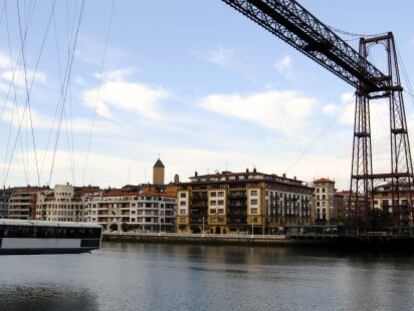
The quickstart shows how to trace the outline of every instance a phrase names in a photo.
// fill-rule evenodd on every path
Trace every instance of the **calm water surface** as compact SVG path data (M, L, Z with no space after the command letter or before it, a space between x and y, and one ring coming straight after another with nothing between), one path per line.
M106 243L103 249L93 254L46 256L0 256L0 310L199 310L414 310L414 257L409 255L363 255L294 248L260 248L242 247L133 244Z

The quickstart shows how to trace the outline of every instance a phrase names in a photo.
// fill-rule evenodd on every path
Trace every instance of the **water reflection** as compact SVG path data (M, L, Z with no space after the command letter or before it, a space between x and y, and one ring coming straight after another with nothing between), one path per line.
M75 288L68 285L65 286L53 284L36 284L14 285L1 284L0 291L0 310L17 311L29 310L38 311L49 310L53 311L68 310L86 310L90 311L99 310L96 301L96 296L92 294L86 288Z
M278 248L264 247L203 246L179 245L105 243L102 250L92 255L34 256L10 256L0 257L0 310L232 310L394 310L409 310L414 303L414 265L412 256L397 254L362 254L318 249L285 247Z

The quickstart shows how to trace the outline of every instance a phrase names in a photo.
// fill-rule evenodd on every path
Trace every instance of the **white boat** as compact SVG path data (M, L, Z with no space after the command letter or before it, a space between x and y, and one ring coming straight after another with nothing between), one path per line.
M102 239L102 226L92 223L58 222L23 220L16 220L0 219L0 255L29 254L54 254L83 253L92 251L100 248Z

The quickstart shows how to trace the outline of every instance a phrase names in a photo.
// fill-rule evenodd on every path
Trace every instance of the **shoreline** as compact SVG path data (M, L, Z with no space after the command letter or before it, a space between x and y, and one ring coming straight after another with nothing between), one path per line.
M407 237L345 236L332 235L315 237L305 237L297 238L284 235L217 235L211 234L205 235L197 234L149 233L120 233L108 232L103 234L103 241L106 242L168 244L207 245L251 246L284 247L309 247L353 251L351 250L362 251L393 251L414 252L414 237Z
M155 233L104 233L102 241L121 242L151 243L170 244L190 244L213 245L235 245L258 246L270 246L293 245L321 245L323 244L332 243L332 240L322 240L306 239L300 240L292 239L284 235L253 235L214 235L210 234L206 235L196 234L169 234L163 233L159 234Z

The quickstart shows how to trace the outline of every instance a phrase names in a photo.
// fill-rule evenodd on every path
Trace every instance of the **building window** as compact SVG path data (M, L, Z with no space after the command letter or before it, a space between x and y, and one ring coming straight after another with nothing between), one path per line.
M210 209L210 214L216 214L216 209Z
M224 200L219 200L218 203L218 205L224 205Z
M212 206L216 206L217 201L213 200L214 201L210 201L210 205Z
M258 209L256 208L251 208L250 211L251 214L258 214Z
M180 194L180 198L186 198L186 194L187 195L185 192L181 192Z
M257 190L252 190L250 193L251 196L257 196L258 194Z
M218 214L224 214L224 209L218 209Z
M210 195L212 197L216 197L216 192L211 192Z
M224 197L224 192L218 192L218 197Z
M257 205L258 204L258 200L256 199L251 199L250 203L252 204L250 205Z
M180 201L180 206L185 206L186 204L186 202L184 201Z

